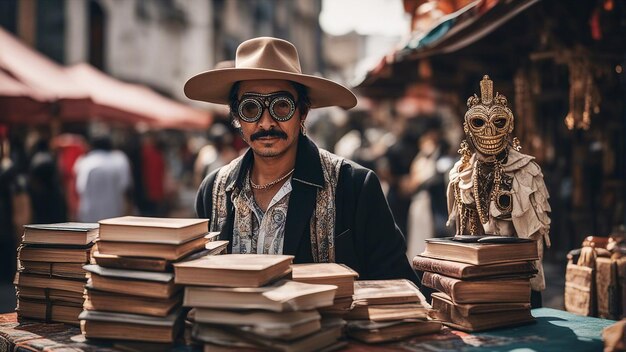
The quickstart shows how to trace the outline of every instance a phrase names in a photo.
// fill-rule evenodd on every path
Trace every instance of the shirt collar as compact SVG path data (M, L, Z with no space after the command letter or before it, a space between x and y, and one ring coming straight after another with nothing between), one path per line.
M324 180L319 151L316 145L307 136L299 135L298 142L295 167L294 172L292 176L292 180L311 186L322 188L324 187ZM253 152L249 148L238 164L234 167L231 178L225 191L231 191L236 187L241 190L246 175L253 161Z

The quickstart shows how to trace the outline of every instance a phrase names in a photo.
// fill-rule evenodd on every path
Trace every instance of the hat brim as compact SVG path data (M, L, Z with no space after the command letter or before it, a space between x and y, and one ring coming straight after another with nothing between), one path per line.
M208 71L195 75L187 81L184 87L185 95L190 99L220 104L229 104L229 95L232 85L238 81L270 79L291 81L299 83L307 87L312 108L317 108L331 106L337 106L348 110L357 104L357 100L354 94L347 88L330 80L315 76L268 69L252 68L227 68Z

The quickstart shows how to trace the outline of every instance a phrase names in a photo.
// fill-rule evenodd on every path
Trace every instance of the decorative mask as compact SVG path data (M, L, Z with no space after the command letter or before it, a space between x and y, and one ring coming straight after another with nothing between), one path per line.
M471 140L476 149L481 153L485 155L496 155L503 151L507 146L509 138L509 134L513 131L514 125L514 117L512 112L507 106L507 98L497 92L494 98L493 91L493 83L486 74L480 82L481 92L480 98L475 94L469 98L467 102L468 110L465 115L464 130Z

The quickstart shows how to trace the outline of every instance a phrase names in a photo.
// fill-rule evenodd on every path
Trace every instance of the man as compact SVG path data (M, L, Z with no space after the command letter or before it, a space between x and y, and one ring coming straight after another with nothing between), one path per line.
M78 220L82 222L96 222L103 219L121 216L128 213L128 202L132 181L130 166L128 159L121 151L113 151L112 142L108 136L97 136L91 142L92 149L88 154L77 160L74 168L76 176L76 188L79 198Z
M196 209L198 217L209 218L210 231L221 231L220 239L230 240L229 253L291 254L295 263L318 262L336 262L345 264L357 271L362 279L406 278L417 283L417 277L405 257L406 243L394 221L376 176L372 171L318 148L306 135L305 122L309 108L337 106L347 109L356 106L356 98L347 88L326 79L302 74L296 49L287 41L267 37L248 40L237 48L235 67L208 71L192 77L185 85L185 94L192 99L229 105L233 122L250 148L246 154L207 176L201 185L197 196Z

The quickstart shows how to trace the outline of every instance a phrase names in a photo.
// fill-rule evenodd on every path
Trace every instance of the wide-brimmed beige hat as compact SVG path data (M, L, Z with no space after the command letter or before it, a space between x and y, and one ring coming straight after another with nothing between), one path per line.
M290 42L276 38L266 37L259 37L242 42L237 49L235 63L235 67L210 70L196 75L189 79L186 83L184 89L185 95L191 99L220 104L229 104L229 93L233 84L239 81L269 79L288 80L307 86L312 108L331 106L337 106L347 109L354 107L357 102L355 95L347 88L330 80L302 73L297 50Z

